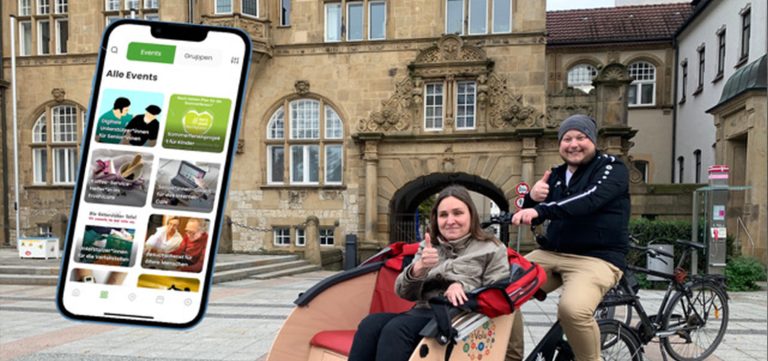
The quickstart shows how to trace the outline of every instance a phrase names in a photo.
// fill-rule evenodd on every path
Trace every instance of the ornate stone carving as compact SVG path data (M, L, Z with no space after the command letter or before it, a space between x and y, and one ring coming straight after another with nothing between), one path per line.
M241 154L244 153L245 140L241 138L239 139L238 139L236 151L237 154Z
M419 91L416 90L416 83L423 84L419 81L413 81L407 77L399 81L396 86L395 93L388 99L382 102L382 107L380 111L372 112L368 119L361 119L358 123L357 129L362 132L389 131L402 131L410 128L410 107L421 103L421 86L418 86Z
M61 103L59 102L64 102L66 93L64 89L62 88L53 88L51 92L52 95L55 101Z
M487 59L485 52L477 46L465 44L463 39L456 35L445 35L440 39L431 47L426 49L419 54L413 63L432 63L462 61L483 61Z
M451 173L455 172L455 161L453 147L449 146L445 149L442 164L442 168L443 172L447 173Z
M598 73L595 79L595 82L603 82L607 83L618 82L630 82L632 81L628 74L626 66L618 63L611 63L602 68Z
M303 96L309 93L310 91L310 85L309 81L305 80L299 80L295 82L294 86L297 94L301 96Z
M490 108L488 112L490 125L495 128L524 127L540 127L545 125L546 121L545 115L532 106L524 104L522 95L516 95L511 92L507 86L507 80L491 73L487 82L488 101Z

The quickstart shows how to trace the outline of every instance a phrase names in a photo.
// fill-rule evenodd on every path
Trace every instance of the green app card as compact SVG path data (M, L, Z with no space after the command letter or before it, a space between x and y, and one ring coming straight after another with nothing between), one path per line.
M171 96L163 142L163 147L168 148L209 152L222 152L228 125L231 103L231 99L175 94Z

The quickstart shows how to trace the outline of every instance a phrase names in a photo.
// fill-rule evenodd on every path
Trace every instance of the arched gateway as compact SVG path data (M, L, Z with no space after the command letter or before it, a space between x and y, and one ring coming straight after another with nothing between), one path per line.
M390 202L390 243L399 241L412 242L416 240L416 231L417 227L416 220L417 208L422 202L446 186L454 184L461 185L472 191L479 193L489 198L503 211L509 211L509 204L502 190L491 182L479 176L460 172L454 173L435 173L419 177L407 183L396 192Z

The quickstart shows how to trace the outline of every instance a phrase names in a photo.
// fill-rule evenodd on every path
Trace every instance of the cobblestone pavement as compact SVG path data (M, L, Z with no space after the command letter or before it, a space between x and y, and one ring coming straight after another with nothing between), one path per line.
M0 285L0 360L206 360L263 360L277 332L292 308L292 302L297 295L333 272L320 271L269 280L244 280L214 285L206 317L197 327L185 331L77 322L62 318L54 305L55 286L39 286ZM766 291L756 292L731 294L728 333L712 360L767 360L767 314ZM545 302L531 301L523 307L526 320L526 350L531 350L555 320L557 294L551 294ZM663 295L661 291L641 291L641 297L647 309L659 304ZM647 359L657 359L658 344L651 344L648 349Z

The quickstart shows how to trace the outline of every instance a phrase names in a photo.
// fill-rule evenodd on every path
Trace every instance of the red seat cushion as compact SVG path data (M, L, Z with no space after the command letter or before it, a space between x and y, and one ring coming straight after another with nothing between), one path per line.
M330 331L321 331L314 335L310 342L311 345L324 348L343 355L348 355L351 348L355 332L355 330L332 330Z

